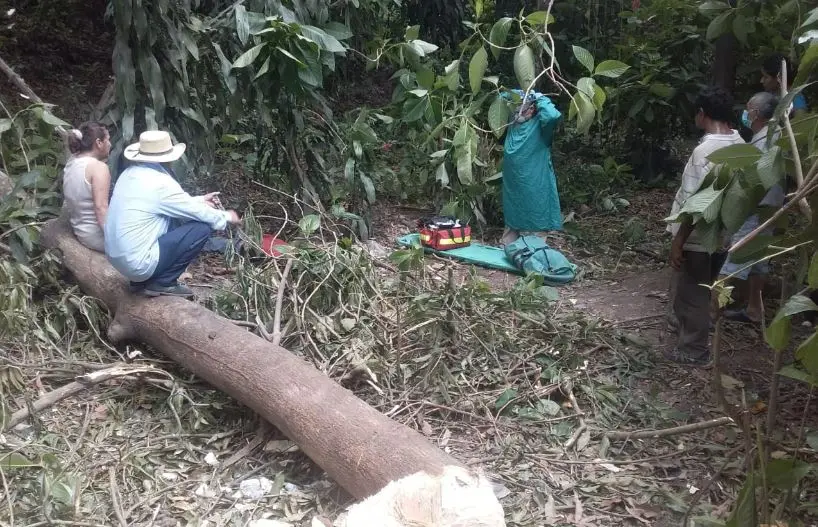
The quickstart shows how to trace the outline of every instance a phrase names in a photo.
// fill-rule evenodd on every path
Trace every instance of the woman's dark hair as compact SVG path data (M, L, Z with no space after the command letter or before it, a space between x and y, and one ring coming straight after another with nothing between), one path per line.
M85 122L77 129L68 131L68 146L71 153L76 154L87 152L93 149L94 144L98 140L104 140L108 132L106 126L99 122Z
M772 77L777 77L781 72L781 64L782 60L785 61L787 70L787 79L789 84L792 81L797 73L797 70L787 56L780 53L776 53L766 58L762 65L762 70L768 75Z
M729 123L733 122L734 118L733 111L734 100L731 94L723 88L714 86L703 89L698 96L695 103L697 108L701 109L706 116L714 120Z

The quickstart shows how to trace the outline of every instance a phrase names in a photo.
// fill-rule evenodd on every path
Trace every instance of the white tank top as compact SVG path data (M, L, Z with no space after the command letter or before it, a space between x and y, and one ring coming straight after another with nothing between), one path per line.
M63 183L64 205L68 212L71 225L75 235L82 244L98 252L104 252L104 235L102 229L97 222L91 185L86 178L86 169L93 158L89 156L76 157L72 156L65 165L63 176Z

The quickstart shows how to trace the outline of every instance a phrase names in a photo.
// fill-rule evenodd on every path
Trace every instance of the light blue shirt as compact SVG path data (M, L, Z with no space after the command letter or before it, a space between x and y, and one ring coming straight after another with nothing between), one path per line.
M153 163L135 164L123 171L116 182L108 211L104 230L105 252L112 265L131 281L140 282L147 280L153 275L159 260L159 250L158 239L168 231L173 219L201 221L210 225L214 230L222 230L226 228L230 215L225 211L212 208L206 204L201 196L193 197L186 193L173 178L161 165Z

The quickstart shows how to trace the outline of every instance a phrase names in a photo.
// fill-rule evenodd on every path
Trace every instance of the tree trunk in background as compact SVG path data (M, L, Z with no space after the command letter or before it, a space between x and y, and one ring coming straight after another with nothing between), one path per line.
M715 44L712 79L714 85L721 87L725 89L732 94L735 87L738 52L738 41L731 31L715 39Z
M434 476L442 475L444 467L461 465L415 431L386 417L304 361L282 348L272 344L195 303L177 298L140 298L129 294L126 279L110 266L104 255L85 248L74 237L65 217L48 223L41 234L44 246L61 251L64 265L74 276L84 292L103 301L115 316L108 333L112 341L138 340L146 343L206 381L252 409L278 428L344 489L359 500L375 494L392 481L422 471Z

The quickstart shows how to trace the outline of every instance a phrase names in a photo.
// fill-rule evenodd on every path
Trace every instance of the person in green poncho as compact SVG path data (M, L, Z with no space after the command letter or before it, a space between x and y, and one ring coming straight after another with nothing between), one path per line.
M561 118L561 114L548 97L533 91L516 112L507 130L504 145L503 178L503 208L505 228L502 243L508 244L519 238L522 231L550 231L562 229L562 219L555 174L551 158L551 148L555 129ZM526 95L520 90L512 90L522 97Z

